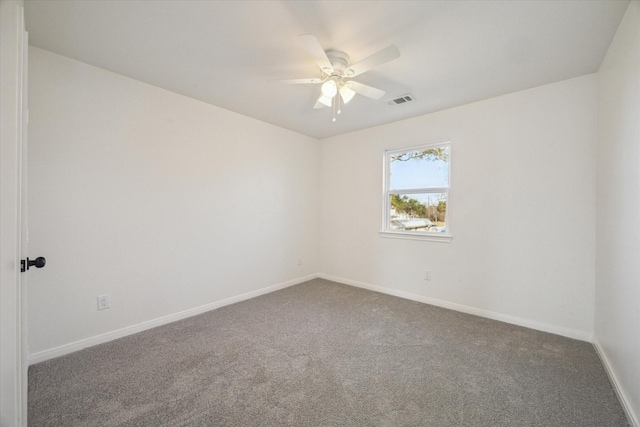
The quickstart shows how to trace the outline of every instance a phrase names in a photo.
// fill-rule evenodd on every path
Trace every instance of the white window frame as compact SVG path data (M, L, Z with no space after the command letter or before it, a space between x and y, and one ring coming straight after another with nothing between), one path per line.
M450 193L451 185L451 169L452 147L450 139L438 142L418 145L404 148L385 150L383 161L383 188L382 227L380 233L380 237L443 242L450 242L453 237L451 233L451 219L450 215L451 209ZM391 156L409 152L425 150L430 148L447 146L449 150L448 179L448 187L429 187L413 189L398 189L391 191L390 186ZM390 202L391 195L396 194L431 194L434 193L446 193L447 201L446 228L446 232L442 233L434 233L405 230L395 230L390 228L391 203Z

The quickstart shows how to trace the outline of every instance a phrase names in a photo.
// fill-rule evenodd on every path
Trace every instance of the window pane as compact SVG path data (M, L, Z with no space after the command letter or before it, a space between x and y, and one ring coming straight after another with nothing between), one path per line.
M430 232L446 232L447 200L447 193L429 193L427 194L394 194L390 195L390 220L389 229L394 230L402 230Z
M442 146L413 151L400 154L390 154L390 189L410 189L440 187L448 187L449 183L449 146Z

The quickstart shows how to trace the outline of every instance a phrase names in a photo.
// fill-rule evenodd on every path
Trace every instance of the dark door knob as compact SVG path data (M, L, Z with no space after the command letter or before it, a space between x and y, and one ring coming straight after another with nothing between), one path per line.
M46 259L43 257L39 257L34 260L31 260L27 259L27 269L29 269L29 267L35 266L36 268L40 268L44 267L46 263Z
M21 260L21 271L23 272L27 270L31 267L41 268L45 266L47 260L43 257L39 257L34 260L30 260L28 257L26 260Z

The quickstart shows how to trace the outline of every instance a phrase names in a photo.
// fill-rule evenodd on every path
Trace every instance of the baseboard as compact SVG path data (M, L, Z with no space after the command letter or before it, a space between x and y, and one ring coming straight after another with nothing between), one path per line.
M461 312L560 335L579 340L591 342L591 336L585 332L556 326L489 311L402 291L325 274L313 274L263 288L250 292L169 315L63 345L28 355L30 365L68 354L89 347L100 344L196 315L221 307L239 302L317 278L321 278L402 298L433 305Z
M365 283L325 274L318 274L320 278L337 282L382 293L402 298L424 303L449 309L486 318L555 334L583 341L591 342L592 336L586 332L530 320L518 317L476 308L446 301L415 294L403 291Z
M29 355L29 365L42 362L47 360L65 355L85 348L104 343L173 322L200 314L218 308L239 302L305 282L319 277L318 273L302 277L270 286L229 298L207 304L183 311L109 332L42 351Z
M600 345L596 337L593 340L593 345L603 365L614 390L622 406L628 421L631 427L640 427L639 418L634 412L624 391L621 387L614 370L604 350Z

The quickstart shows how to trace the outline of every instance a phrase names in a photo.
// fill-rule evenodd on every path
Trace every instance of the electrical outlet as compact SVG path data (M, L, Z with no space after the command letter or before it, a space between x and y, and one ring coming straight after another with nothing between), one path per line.
M299 266L300 266L304 263L302 263L302 258L300 257L298 257L297 264Z
M426 281L430 281L431 279L431 271L429 270L425 270L424 273L423 279Z
M102 310L110 308L111 302L110 294L104 294L106 295L101 295L97 297L98 305L98 310Z

